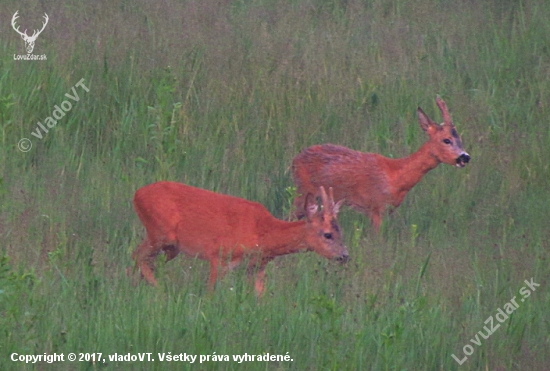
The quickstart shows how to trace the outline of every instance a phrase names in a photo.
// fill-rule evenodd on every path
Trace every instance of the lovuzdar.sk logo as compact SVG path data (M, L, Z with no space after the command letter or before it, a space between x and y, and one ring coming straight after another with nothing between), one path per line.
M23 32L19 31L19 26L16 25L16 19L19 18L17 10L12 18L11 24L14 30L21 36L24 41L27 54L25 55L14 55L14 60L46 60L47 58L45 54L38 55L32 54L35 46L35 41L45 28L48 23L49 19L48 15L45 12L44 16L44 21L41 29L39 30L35 29L31 37L27 33L27 29Z

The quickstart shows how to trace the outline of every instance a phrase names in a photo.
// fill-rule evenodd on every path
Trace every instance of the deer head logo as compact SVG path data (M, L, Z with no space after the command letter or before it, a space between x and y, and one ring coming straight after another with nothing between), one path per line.
M37 38L47 25L49 18L46 12L44 16L45 21L40 31L34 30L32 36L27 35L26 30L23 32L19 31L19 26L16 27L16 20L19 16L18 15L18 11L16 11L12 19L11 23L13 28L16 32L20 34L25 43L25 47L28 54L31 54L34 48L34 45Z

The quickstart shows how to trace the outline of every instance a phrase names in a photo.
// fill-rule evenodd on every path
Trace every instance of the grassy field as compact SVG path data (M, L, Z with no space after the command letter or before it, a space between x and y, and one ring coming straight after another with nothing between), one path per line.
M0 82L0 370L522 370L550 370L550 271L549 192L550 125L550 3L544 0L468 1L431 0L297 1L174 1L6 1L1 3ZM344 267L312 253L281 257L269 266L267 295L258 302L242 268L226 276L212 296L207 290L208 264L185 256L159 266L159 288L133 283L126 275L133 251L145 235L131 202L136 189L158 180L172 180L261 202L278 218L288 218L293 188L289 167L293 157L308 145L329 142L392 157L405 156L419 148L426 139L415 114L418 106L438 122L443 122L434 100L438 93L446 100L472 161L464 170L441 164L410 192L402 206L385 220L380 237L375 235L367 217L345 208L339 219L352 260ZM14 55L25 54L24 43L8 23L18 9L20 29L36 30L47 12L50 22L37 39L34 54L48 56L44 61L14 60ZM65 362L28 364L10 360L13 355L65 354ZM39 128L65 100L72 106L46 133ZM292 361L236 361L232 356L245 355L289 355ZM150 353L155 362L109 360L115 353L122 356ZM194 363L160 361L160 355L199 355ZM23 153L17 146L22 137L30 139L33 148ZM81 362L66 361L70 353L88 353ZM94 362L91 353L101 353L106 362ZM67 98L76 89L78 102Z

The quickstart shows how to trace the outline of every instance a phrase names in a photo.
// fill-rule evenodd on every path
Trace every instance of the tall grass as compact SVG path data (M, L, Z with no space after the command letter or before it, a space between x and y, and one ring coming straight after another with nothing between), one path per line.
M0 63L0 369L61 370L87 369L354 370L550 370L548 196L550 133L547 117L550 111L550 5L541 0L460 2L439 0L405 1L174 1L18 2L7 0L0 5L0 19L5 19ZM207 264L185 257L161 266L157 275L162 287L134 286L126 274L131 254L145 234L130 204L135 189L158 180L173 180L262 202L279 218L287 218L292 184L289 168L292 158L307 145L330 142L394 157L404 156L419 148L426 138L414 116L417 105L441 122L434 98L438 93L447 101L472 162L462 170L443 165L429 173L385 223L381 237L374 234L366 217L346 209L339 218L353 259L345 268L309 254L279 258L269 267L268 295L258 302L241 269L227 276L212 296L206 292ZM77 362L26 364L10 361L11 353L23 354L100 352L104 355L152 352L156 362ZM493 335L478 346L469 341L483 328L485 320L513 298L531 277L540 285ZM200 364L159 362L157 353L204 355L289 354L293 362L211 362ZM34 54L47 54L47 61L15 61L12 54L24 54L23 41L7 24L17 9L21 28L33 29L46 11L51 20L37 40ZM30 135L81 78L90 89L41 140ZM474 352L460 367L451 355L462 358L465 344L473 345ZM16 147L20 138L31 138L33 148L25 154Z

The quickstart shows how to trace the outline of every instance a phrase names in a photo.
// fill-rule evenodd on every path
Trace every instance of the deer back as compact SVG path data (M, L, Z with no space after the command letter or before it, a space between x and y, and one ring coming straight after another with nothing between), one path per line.
M263 205L240 198L221 194L175 182L158 182L142 188L136 192L134 201L136 210L146 229L150 239L154 241L177 241L181 250L191 255L198 255L202 258L207 258L211 255L219 252L220 247L233 247L239 245L255 246L258 240L257 229L257 224L273 218L269 212Z
M348 204L362 211L384 204L391 198L390 185L387 174L388 166L383 160L382 156L372 153L365 153L353 150L346 147L330 144L311 146L294 158L293 169L295 183L300 194L317 193L320 186L330 187L334 188L334 200L338 201L343 200Z

